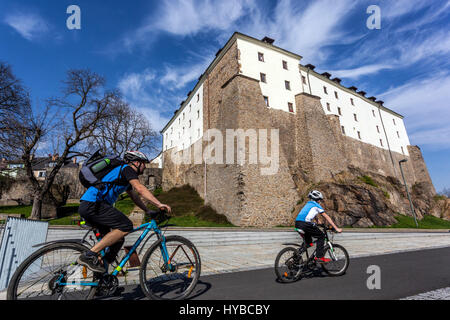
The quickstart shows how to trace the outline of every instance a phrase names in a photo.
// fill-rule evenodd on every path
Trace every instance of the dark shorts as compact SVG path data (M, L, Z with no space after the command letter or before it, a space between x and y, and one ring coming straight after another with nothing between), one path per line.
M101 234L106 234L111 230L118 229L124 232L129 232L133 230L133 225L130 219L124 214L106 202L98 202L80 201L79 212L80 216L86 220L90 224L98 228Z

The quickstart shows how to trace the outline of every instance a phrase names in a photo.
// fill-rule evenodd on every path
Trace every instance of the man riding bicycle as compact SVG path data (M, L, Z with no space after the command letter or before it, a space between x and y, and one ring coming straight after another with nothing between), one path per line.
M99 261L99 254L104 248L109 247L109 251L104 257L108 263L112 262L121 248L124 242L124 237L133 230L133 224L127 216L112 206L120 194L126 191L136 205L147 213L148 209L140 198L140 196L154 205L159 209L171 213L171 208L167 205L160 203L146 187L139 182L138 176L142 174L145 168L145 164L150 162L143 152L135 151L127 151L124 155L124 164L118 166L105 175L101 182L105 182L103 188L98 188L93 186L89 187L80 200L79 215L89 223L98 228L103 238L89 250L80 255L77 262L93 271L102 273L106 271Z
M307 245L312 245L312 237L317 238L317 244L316 255L315 260L319 262L330 262L331 260L327 258L324 258L324 244L325 234L311 221L316 218L319 214L326 219L331 226L338 232L342 232L342 229L338 228L333 222L331 218L326 214L324 210L320 204L323 200L323 196L321 192L316 190L312 190L314 191L309 192L308 197L312 201L308 201L299 213L296 219L295 228L303 230L305 233L305 242Z

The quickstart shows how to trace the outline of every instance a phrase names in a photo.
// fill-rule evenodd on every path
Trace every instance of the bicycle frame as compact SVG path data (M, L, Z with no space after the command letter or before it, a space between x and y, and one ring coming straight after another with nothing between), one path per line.
M328 235L328 231L326 227L321 225L319 225L317 226L322 228L325 235L324 247L327 246L329 247L332 254L332 259L335 260L336 260L336 258L334 254L334 249L331 240L330 240ZM304 252L306 253L307 261L309 261L314 258L314 257L316 253L316 249L315 248L310 257L305 242L303 242L303 244L297 246L301 247L297 250L300 252ZM316 240L312 242L317 242L317 240ZM285 244L288 245L292 245L290 244ZM298 244L293 244L296 245Z
M111 275L116 276L123 268L126 263L142 242L146 237L150 231L153 231L156 235L158 239L157 241L161 241L161 245L160 249L164 260L164 265L168 270L172 270L172 266L170 263L170 258L166 246L165 238L158 226L155 220L151 220L150 222L142 224L142 225L134 229L129 233L132 233L144 229L144 230L125 257L121 261L117 267L112 271ZM56 282L65 286L71 285L92 286L98 286L98 282L92 282L64 283L58 282L63 279L64 275L61 275L60 279ZM103 258L104 265L106 270L106 275L108 272L108 264ZM106 253L106 248L100 252L102 257L104 257ZM102 239L96 235L98 242ZM83 239L88 235L91 230L89 230Z

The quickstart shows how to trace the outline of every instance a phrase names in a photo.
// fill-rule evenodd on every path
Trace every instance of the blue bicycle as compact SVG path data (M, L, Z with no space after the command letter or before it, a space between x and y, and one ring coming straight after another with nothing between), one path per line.
M94 233L96 241L100 240L101 236L96 228L85 223L80 224L88 230L82 239L74 239L60 240L43 243L34 247L43 246L22 262L12 277L8 287L7 300L33 299L54 300L88 300L112 295L117 292L119 284L118 274L126 275L124 267L128 261L139 264L139 260L137 250L140 244L144 241L139 253L141 253L146 243L152 236L156 234L156 239L143 256L139 271L139 282L143 292L149 299L161 299L165 300L184 299L190 295L199 280L201 268L200 256L196 248L188 239L174 235L165 237L161 229L168 227L169 217L165 216L163 212L153 212L159 217L136 228L132 232L143 230L142 233L120 262L112 263L113 271L108 273L109 266L105 259L102 260L107 271L103 274L94 272L76 263L78 256L94 244L95 240L90 233ZM102 257L108 252L109 248L105 248L101 253ZM159 227L157 222L167 221L165 225Z

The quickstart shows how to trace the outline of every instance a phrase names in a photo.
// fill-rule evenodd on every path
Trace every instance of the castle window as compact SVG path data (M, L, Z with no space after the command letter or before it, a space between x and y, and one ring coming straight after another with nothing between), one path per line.
M197 103L199 100L199 94L197 94Z
M372 110L373 117L376 117L375 112L376 111Z
M402 153L405 154L404 151L403 147L401 147Z
M189 120L189 129L191 126L191 120Z
M289 112L294 112L293 108L293 104L289 102L288 101L288 106Z
M183 121L185 118L185 113L183 111Z
M197 119L199 119L200 111L201 110L197 110Z
M283 69L288 70L287 61L282 60L284 61L282 61Z
M327 107L327 110L331 112L331 108L329 103L326 103Z
M345 130L344 126L341 126L342 133L345 134Z
M353 114L354 116L354 120L357 121L358 121L357 118L357 114Z
M353 98L350 98L350 101L353 106L354 106L354 102Z
M338 99L340 99L338 97L338 93L335 91L334 90L335 98Z
M324 85L323 89L325 94L329 94L327 92L327 89Z
M191 112L191 105L189 105L189 112Z
M381 138L380 141L381 146L383 146L383 140Z
M379 126L377 124L376 128L378 133L380 133Z
M290 86L290 82L289 81L285 81L285 87L287 90L291 90Z
M360 140L361 138L360 131L357 131L358 137Z
M302 80L303 84L306 84L306 77L304 76L302 76Z
M400 138L399 131L395 132L397 133L397 137Z
M261 82L266 83L266 74L262 73L260 73L260 76Z
M338 107L338 114L341 115L342 115L341 109L342 108Z
M396 125L395 120L394 118L393 120L393 124Z
M258 52L258 60L262 62L264 62L264 54L260 52Z
M198 129L198 137L200 137L200 129Z
M267 107L269 107L269 98L266 96L262 96L264 97L264 101Z

